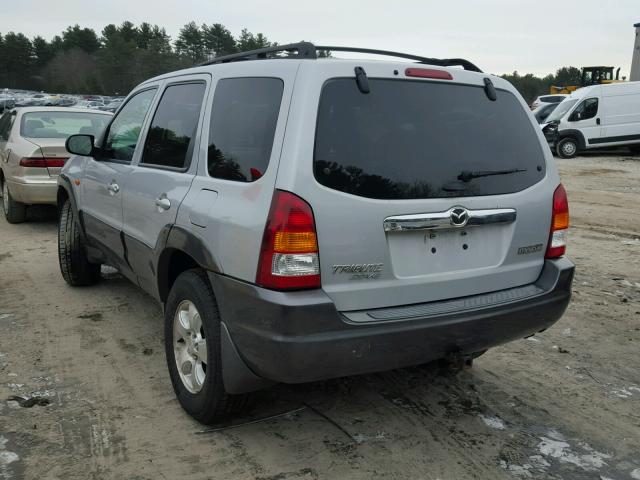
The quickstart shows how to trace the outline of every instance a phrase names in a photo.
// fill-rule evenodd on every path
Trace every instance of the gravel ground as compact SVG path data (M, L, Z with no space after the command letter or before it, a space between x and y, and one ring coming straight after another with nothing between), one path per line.
M433 479L640 479L640 166L640 158L588 156L558 162L570 199L572 218L569 253L578 265L574 298L565 316L548 332L489 351L473 367L456 374L433 365L298 386L280 386L255 394L247 419L291 412L282 416L221 431L208 431L184 414L174 396L166 370L162 339L161 309L152 300L115 273L105 271L105 280L94 288L72 289L63 282L57 266L55 210L34 208L29 224L10 225L0 218L0 479L207 479Z

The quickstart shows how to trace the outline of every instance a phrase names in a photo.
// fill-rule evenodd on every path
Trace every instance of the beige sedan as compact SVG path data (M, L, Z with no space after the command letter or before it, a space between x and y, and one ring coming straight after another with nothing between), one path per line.
M113 115L107 112L75 108L49 107L25 107L5 112L0 119L0 177L2 200L4 213L9 223L19 223L25 220L27 206L35 204L56 204L57 177L69 155L65 148L66 138L73 134L90 134L98 137Z

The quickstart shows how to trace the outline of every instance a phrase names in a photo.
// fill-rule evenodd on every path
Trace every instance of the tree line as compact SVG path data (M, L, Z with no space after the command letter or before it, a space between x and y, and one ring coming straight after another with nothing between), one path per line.
M244 28L236 37L221 23L199 25L192 21L181 28L174 42L163 27L146 23L136 25L126 20L120 25L108 24L98 35L93 29L71 26L49 41L40 36L30 39L22 33L0 33L0 87L40 90L59 93L125 94L145 79L167 72L195 65L211 57L275 45L262 33L253 34ZM562 67L555 73L541 78L531 74L521 75L517 73L501 75L513 84L528 102L533 101L537 96L549 92L550 85L573 85L580 81L580 70L574 67Z
M539 96L550 92L550 86L561 86L580 85L581 79L581 69L574 67L563 67L557 70L555 74L550 74L544 77L537 77L532 74L520 75L516 70L511 74L502 75L502 77L511 82L529 104Z
M222 24L198 25L194 21L183 26L174 42L162 27L144 22L138 26L126 21L119 26L108 24L99 35L92 29L73 25L49 41L40 36L30 39L21 33L10 32L0 36L0 88L30 89L61 93L126 94L137 84L153 76L175 70L192 66L212 57L274 45L261 33L254 34L245 29L236 37Z

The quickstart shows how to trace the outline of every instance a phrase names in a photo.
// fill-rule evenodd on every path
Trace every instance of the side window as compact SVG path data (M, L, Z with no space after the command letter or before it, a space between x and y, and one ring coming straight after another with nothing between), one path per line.
M203 100L205 89L205 83L175 85L167 87L159 103L150 126L145 145L141 162L143 164L183 169L188 167L193 149L193 140L195 136Z
M271 154L284 85L282 80L273 78L236 78L219 80L214 96L209 136L208 157L208 172L212 177L243 182L252 182L259 179L266 172Z
M598 98L591 98L585 100L581 103L576 108L569 119L569 121L577 121L590 119L596 116L598 111Z
M130 99L119 112L110 125L109 129L104 145L105 154L109 158L125 161L131 161L137 144L143 122L152 102L156 89L149 89L137 94Z

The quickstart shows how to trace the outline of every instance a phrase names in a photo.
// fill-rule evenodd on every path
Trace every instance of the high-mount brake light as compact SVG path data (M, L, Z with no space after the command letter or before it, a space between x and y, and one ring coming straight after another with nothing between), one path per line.
M67 158L58 157L54 158L32 157L26 157L20 159L19 165L23 167L32 168L60 168L64 166Z
M569 215L568 200L566 191L561 183L556 189L553 196L552 218L549 239L545 258L557 258L562 256L566 253L567 237L567 233L569 225Z
M256 283L263 287L278 290L292 290L320 288L320 271L317 238L313 213L309 204L299 197L289 192L276 190L272 202L263 237L256 279Z
M432 79L453 80L453 76L449 72L441 70L434 69L418 68L407 68L405 71L405 75L409 77L428 78Z

